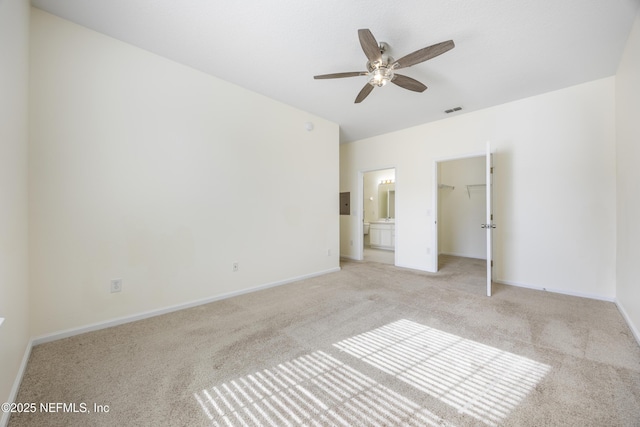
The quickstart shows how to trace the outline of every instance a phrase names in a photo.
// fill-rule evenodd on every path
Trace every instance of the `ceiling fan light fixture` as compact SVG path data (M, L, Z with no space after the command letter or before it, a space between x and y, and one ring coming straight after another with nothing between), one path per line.
M385 67L378 67L370 71L369 76L370 76L369 83L373 86L381 87L385 85L393 79L394 75L392 69Z

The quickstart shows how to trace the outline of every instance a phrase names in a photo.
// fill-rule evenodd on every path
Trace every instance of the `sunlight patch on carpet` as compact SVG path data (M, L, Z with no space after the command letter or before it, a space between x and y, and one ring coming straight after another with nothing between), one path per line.
M380 426L394 425L443 427L452 425L407 398L380 384L324 352L317 351L264 370L202 390L193 395L214 426L257 426L310 425L320 426L333 425L349 427L355 425Z
M546 374L550 366L511 353L404 319L333 344L339 349L401 380L455 408L458 412L467 414L491 426L499 426L506 417L527 395Z

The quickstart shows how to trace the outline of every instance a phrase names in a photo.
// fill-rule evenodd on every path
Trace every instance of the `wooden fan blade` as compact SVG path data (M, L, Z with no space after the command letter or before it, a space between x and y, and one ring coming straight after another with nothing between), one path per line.
M391 82L405 89L417 92L422 92L427 89L427 86L420 82L412 78L403 75L395 74Z
M369 29L359 29L358 34L361 46L365 54L369 61L373 64L373 63L381 61L382 56L379 45L375 38Z
M367 72L344 72L342 73L334 73L330 74L318 75L314 76L314 79L327 79L340 78L351 77L367 75Z
M425 61L440 55L450 50L455 47L453 40L447 41L432 45L416 51L405 56L397 60L394 64L396 69L405 68Z
M374 86L368 83L367 83L359 93L355 99L355 103L360 103L370 94L374 87Z

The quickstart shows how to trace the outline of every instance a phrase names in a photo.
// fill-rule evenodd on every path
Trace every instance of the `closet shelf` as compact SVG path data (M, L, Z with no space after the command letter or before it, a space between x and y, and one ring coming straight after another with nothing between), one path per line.
M455 188L454 186L443 184L439 184L438 188L441 189L449 189L454 190Z
M468 196L470 199L470 191L472 188L481 187L486 187L486 184L472 184L470 185L466 185Z

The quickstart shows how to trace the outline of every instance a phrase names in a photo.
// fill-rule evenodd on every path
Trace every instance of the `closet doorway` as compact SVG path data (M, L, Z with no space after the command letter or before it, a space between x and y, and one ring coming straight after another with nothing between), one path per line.
M440 162L438 164L438 220L437 224L438 240L438 255L446 255L487 260L485 231L479 227L485 222L486 202L485 158L476 156Z
M492 158L489 143L486 153L447 159L436 161L434 170L436 187L434 191L435 218L434 243L435 248L433 256L435 272L449 263L449 268L470 268L478 278L479 284L486 283L488 296L491 296L492 260L492 230L496 227L493 223L492 204Z

